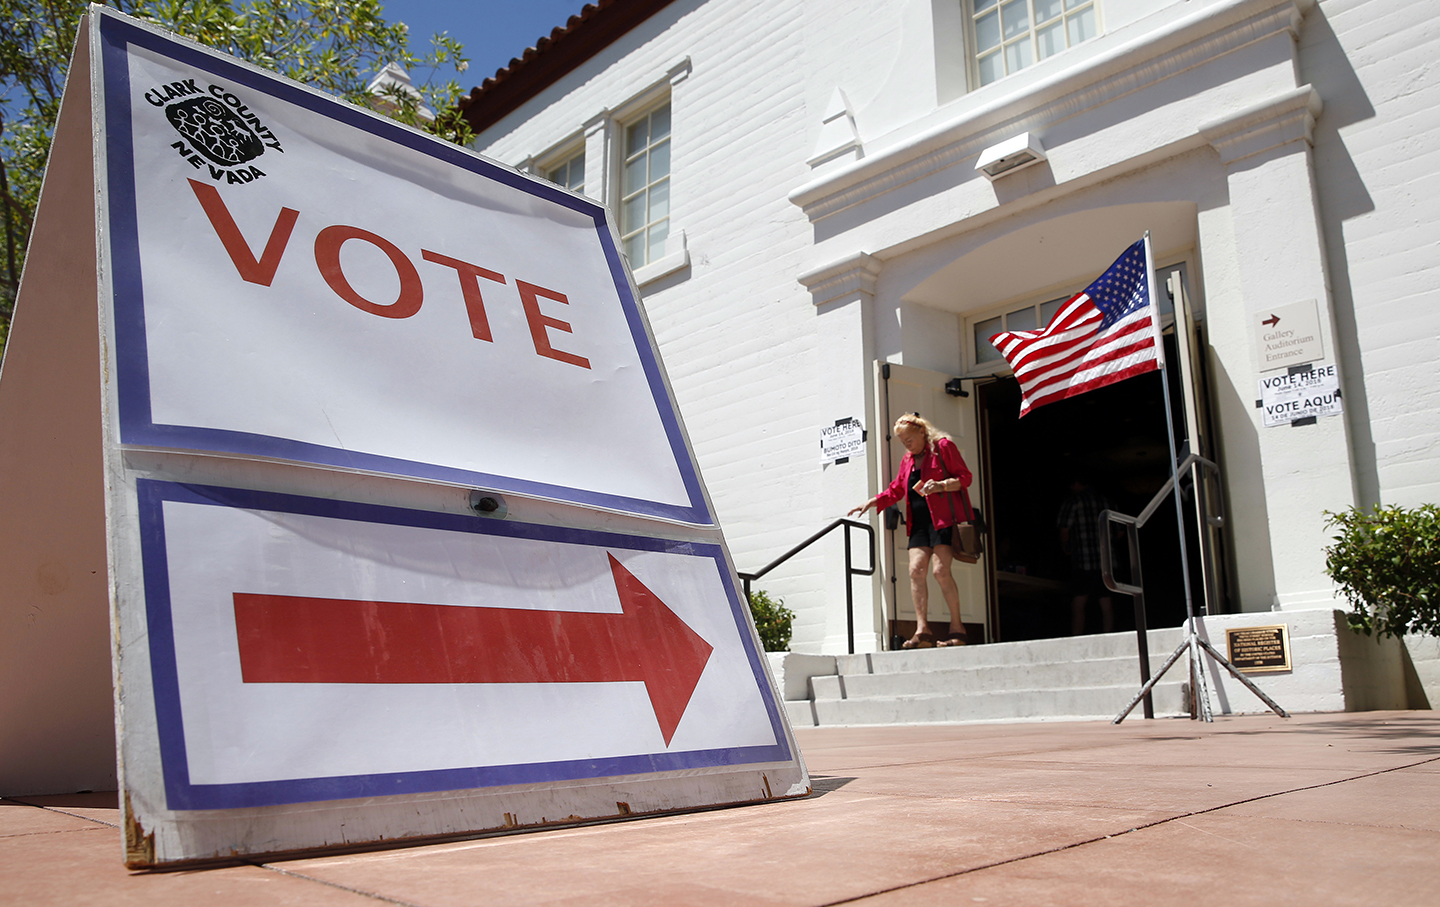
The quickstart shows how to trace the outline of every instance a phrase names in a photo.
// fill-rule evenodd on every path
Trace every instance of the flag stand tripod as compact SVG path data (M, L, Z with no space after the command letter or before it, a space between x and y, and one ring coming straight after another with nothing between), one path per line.
M1160 369L1169 448L1170 481L1175 507L1181 559L1181 568L1186 607L1185 638L1154 676L1145 681L1141 690L1113 720L1112 724L1120 724L1142 699L1147 699L1146 717L1152 715L1147 698L1152 689L1182 654L1189 652L1191 716L1207 722L1213 721L1201 650L1207 652L1279 716L1289 718L1288 714L1198 634L1191 591L1184 517L1180 487L1175 437L1167 370L1159 333L1159 310L1155 303L1154 267L1149 232L1145 234L1146 273ZM1108 513L1102 516L1102 539L1108 540L1108 524L1110 517ZM1187 465L1199 458L1192 454L1186 461ZM1148 657L1144 650L1141 657ZM1148 663L1141 669L1148 670Z

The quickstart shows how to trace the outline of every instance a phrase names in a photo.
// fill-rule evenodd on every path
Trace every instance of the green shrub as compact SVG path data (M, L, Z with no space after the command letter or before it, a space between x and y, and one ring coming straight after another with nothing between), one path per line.
M1355 508L1339 513L1326 512L1326 525L1338 528L1335 544L1326 549L1326 572L1337 583L1353 609L1346 617L1351 629L1368 635L1402 636L1408 633L1440 635L1440 507L1429 503L1414 509L1377 506L1371 514Z
M795 614L785 607L782 599L773 599L763 591L754 591L749 596L751 613L764 649L768 652L788 651Z

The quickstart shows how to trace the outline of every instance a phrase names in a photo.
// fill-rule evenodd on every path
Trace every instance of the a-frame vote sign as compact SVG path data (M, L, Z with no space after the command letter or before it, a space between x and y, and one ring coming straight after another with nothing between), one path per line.
M77 42L0 384L0 500L7 509L0 555L4 578L0 794L53 793L105 786L108 733L98 705L113 687L127 864L144 866L462 834L804 795L810 783L768 674L645 319L605 210L595 203L316 92L97 7ZM474 490L493 501L489 515L470 509Z

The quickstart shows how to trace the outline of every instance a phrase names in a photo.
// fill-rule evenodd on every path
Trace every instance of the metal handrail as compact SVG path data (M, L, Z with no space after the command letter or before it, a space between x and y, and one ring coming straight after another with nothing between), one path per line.
M1102 511L1098 518L1100 539L1102 580L1110 591L1132 596L1134 604L1139 661L1142 686L1150 682L1148 643L1138 532L1170 494L1175 480L1174 476L1168 478L1139 516L1134 517L1108 510ZM1125 527L1131 566L1129 583L1120 582L1115 578L1110 534L1111 524L1119 524ZM1182 459L1174 475L1181 475L1197 464L1212 474L1216 483L1217 499L1223 503L1220 469L1216 463L1193 453ZM1201 515L1207 524L1217 528L1224 525L1224 515L1209 516L1205 499L1195 479L1195 492ZM1148 692L1144 696L1144 714L1147 719L1154 717L1152 701Z
M754 573L737 572L738 577L742 580L747 603L749 603L751 581L759 579L838 527L844 525L846 585L847 632L849 654L854 654L853 577L857 575L873 575L876 569L875 546L875 533L873 527L868 524L845 518L836 520ZM853 567L851 528L862 528L868 535L867 548L870 554L870 565L868 569Z

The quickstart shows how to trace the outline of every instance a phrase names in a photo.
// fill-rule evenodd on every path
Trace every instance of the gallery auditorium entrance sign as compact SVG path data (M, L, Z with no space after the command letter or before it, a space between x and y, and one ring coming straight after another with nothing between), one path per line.
M99 317L103 452L127 862L147 865L465 833L804 795L809 783L769 677L634 286L602 206L356 108L101 9L92 14L65 96L63 140L94 125ZM37 247L32 268L64 258Z

